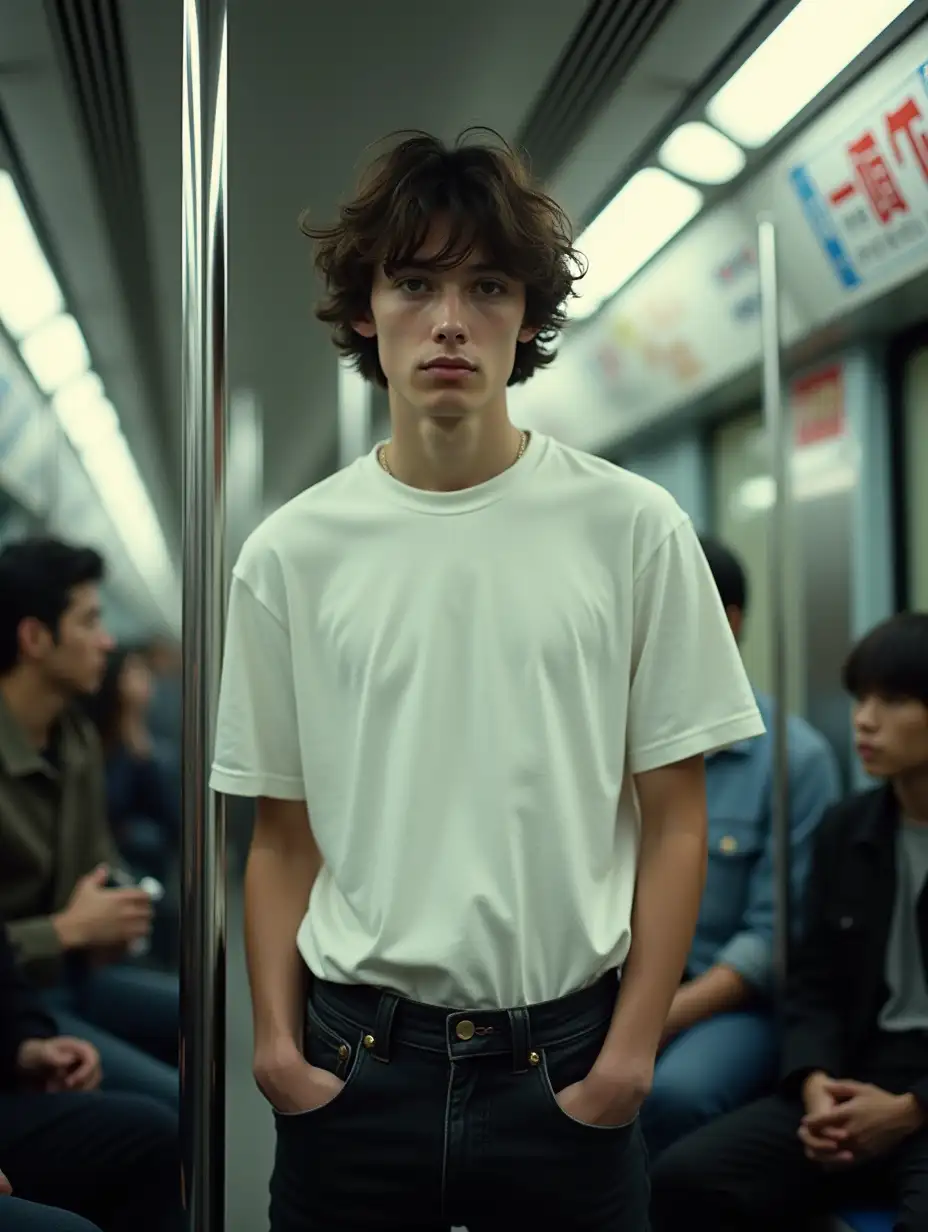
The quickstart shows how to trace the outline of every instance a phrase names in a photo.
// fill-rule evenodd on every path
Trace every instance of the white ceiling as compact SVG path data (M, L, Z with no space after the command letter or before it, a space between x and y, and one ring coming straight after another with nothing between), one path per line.
M318 219L330 217L338 199L350 190L366 145L394 129L416 127L450 138L468 124L487 124L513 139L588 6L588 0L474 0L462 10L443 9L425 0L365 0L323 5L307 0L230 0L229 86L230 388L253 390L264 413L267 502L274 505L325 474L336 457L336 358L326 333L311 315L315 293L310 248L296 225L304 207ZM37 0L0 0L0 101L76 312L174 546L180 521L181 68L182 0L119 0L147 206L136 236L152 261L158 312L157 336L140 337L126 309L72 102L61 79L46 10ZM618 92L550 186L580 224L629 163L655 137L708 68L764 5L764 0L679 0ZM167 405L154 406L137 358L147 351L163 369Z

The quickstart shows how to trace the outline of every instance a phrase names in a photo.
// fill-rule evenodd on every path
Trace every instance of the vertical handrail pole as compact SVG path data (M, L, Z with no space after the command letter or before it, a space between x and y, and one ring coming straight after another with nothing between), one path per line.
M223 802L208 789L224 625L225 577L223 553L227 402L226 118L227 114L227 0L184 0L183 131L183 354L182 399L184 438L183 507L183 812L181 1006L181 1067L183 1188L188 1232L224 1232L226 882Z
M775 892L774 960L778 992L782 998L788 974L791 929L789 777L788 763L787 632L786 562L790 514L790 440L783 398L781 356L781 317L776 226L771 219L763 215L758 221L758 260L761 300L764 418L775 498L770 517L769 559L773 638L774 731L773 736L772 810Z

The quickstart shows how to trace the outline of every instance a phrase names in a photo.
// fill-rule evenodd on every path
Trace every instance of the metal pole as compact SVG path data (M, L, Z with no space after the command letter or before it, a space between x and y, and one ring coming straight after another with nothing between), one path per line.
M785 987L788 972L790 941L790 834L787 726L786 557L790 511L789 471L791 450L783 401L781 366L780 310L776 226L772 220L763 216L758 220L758 258L761 298L764 416L775 496L770 522L769 551L770 586L772 607L774 708L772 802L772 822L774 841L775 912L774 950L776 977L781 995Z
M189 1232L224 1232L224 1210L226 881L223 803L208 790L208 769L212 751L224 622L223 497L227 423L226 342L226 242L227 9L225 0L184 0L183 163L183 393L184 440L183 617L184 641L183 696L184 726L181 1004L182 1008L181 1075L184 1198Z

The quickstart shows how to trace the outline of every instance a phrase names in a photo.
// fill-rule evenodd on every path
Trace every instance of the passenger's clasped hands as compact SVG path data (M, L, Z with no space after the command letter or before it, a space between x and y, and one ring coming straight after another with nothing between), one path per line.
M102 1078L101 1062L96 1048L87 1041L70 1037L57 1037L49 1039L29 1039L20 1045L17 1055L17 1069L20 1076L28 1083L48 1092L86 1092L98 1088Z
M800 1125L799 1136L808 1158L830 1169L844 1168L886 1154L924 1124L924 1116L911 1096L892 1094L874 1085L847 1079L836 1080L820 1074L809 1081L805 1094L806 1113Z

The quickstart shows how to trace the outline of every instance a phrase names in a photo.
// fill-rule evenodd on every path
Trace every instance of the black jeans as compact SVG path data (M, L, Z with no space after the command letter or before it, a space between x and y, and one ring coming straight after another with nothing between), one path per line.
M309 1003L306 1051L309 1062L346 1079L343 1091L323 1108L292 1116L277 1115L276 1161L271 1186L271 1232L437 1232L462 1224L471 1232L510 1232L513 1227L556 1227L561 1232L647 1232L649 1191L646 1153L638 1122L615 1128L592 1127L573 1120L557 1104L555 1093L587 1076L603 1045L615 1003L618 982L614 973L591 989L541 1006L500 1011L456 1012L413 1004L380 990L315 982Z
M805 1229L811 1220L842 1207L870 1204L884 1205L897 1211L896 1232L924 1232L928 1227L928 1131L919 1132L886 1157L846 1170L831 1172L806 1159L797 1133L803 1112L799 1101L776 1095L755 1102L725 1116L681 1140L664 1153L654 1167L652 1215L655 1232L690 1232L703 1228L718 1232L780 1232L782 1228Z
M84 1217L106 1232L173 1232L181 1227L180 1184L180 1156L176 1115L163 1105L146 1097L100 1093L33 1094L4 1092L0 1094L0 1164L18 1198L67 1210ZM21 1217L41 1218L33 1211Z

